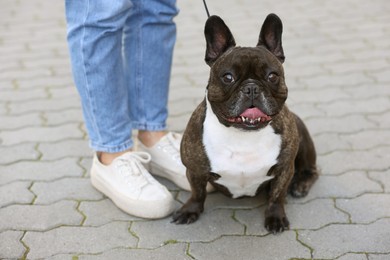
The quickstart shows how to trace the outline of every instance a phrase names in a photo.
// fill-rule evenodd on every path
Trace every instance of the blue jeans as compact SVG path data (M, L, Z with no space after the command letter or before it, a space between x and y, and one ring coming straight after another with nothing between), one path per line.
M68 30L68 39L74 80L82 101L83 114L89 136L91 148L97 151L113 153L126 150L134 146L131 137L132 129L159 131L166 129L168 92L174 44L176 39L176 28L173 18L177 15L176 0L66 0L66 14Z

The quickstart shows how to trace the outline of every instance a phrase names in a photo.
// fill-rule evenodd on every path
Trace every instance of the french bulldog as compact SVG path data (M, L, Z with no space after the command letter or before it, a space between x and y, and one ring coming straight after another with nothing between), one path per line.
M217 16L211 16L207 21L205 27L206 49L205 60L211 69L205 97L193 113L184 132L181 144L181 158L187 169L187 175L191 188L191 197L181 208L174 213L172 222L179 224L189 224L197 220L204 209L204 203L207 195L206 187L209 182L218 190L231 197L255 196L262 187L267 188L269 196L265 216L265 228L272 233L281 232L289 228L289 222L284 209L284 203L288 192L294 197L304 197L318 177L315 147L307 129L301 119L289 110L285 104L288 92L285 82L283 63L285 59L282 43L282 35L283 27L280 18L274 14L269 14L263 23L256 47L237 47L234 37L222 19Z

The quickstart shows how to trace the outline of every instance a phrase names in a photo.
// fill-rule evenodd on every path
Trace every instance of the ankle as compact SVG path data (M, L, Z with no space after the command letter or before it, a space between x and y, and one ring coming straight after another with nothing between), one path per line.
M120 152L114 153L101 152L97 152L97 155L100 162L104 165L109 165L111 164L113 160L127 152L129 152L132 150L130 149Z
M151 147L155 145L159 140L167 134L167 132L165 131L149 131L139 130L138 134L138 138L142 144L146 146L147 147Z

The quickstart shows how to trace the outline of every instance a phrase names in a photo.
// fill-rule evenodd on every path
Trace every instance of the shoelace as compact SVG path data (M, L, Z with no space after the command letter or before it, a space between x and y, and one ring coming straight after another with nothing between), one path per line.
M117 159L117 166L119 171L123 176L127 184L132 184L136 183L139 188L141 188L150 183L149 176L142 172L143 167L142 163L147 163L151 160L151 156L145 152L132 152L125 155Z

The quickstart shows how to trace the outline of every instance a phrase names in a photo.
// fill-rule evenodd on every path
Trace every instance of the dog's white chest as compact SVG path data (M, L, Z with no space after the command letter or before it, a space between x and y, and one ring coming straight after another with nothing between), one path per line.
M211 171L222 176L215 182L228 188L234 199L241 196L254 196L259 186L264 182L274 177L272 176L267 176L269 169L277 163L277 158L280 152L281 140L280 135L275 134L272 127L268 126L258 131L244 131L231 127L226 127L220 123L214 113L212 112L209 104L207 104L206 118L204 124L203 141L207 155L210 161Z

